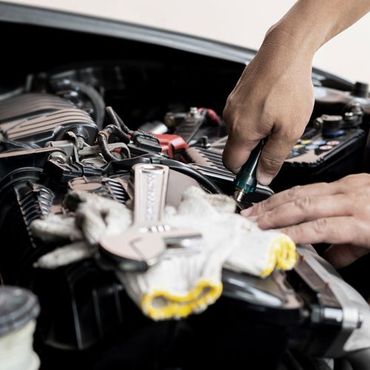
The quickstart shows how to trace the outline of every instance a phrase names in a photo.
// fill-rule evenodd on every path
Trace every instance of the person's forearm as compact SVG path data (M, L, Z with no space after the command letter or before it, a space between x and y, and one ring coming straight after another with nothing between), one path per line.
M312 55L324 44L338 34L353 24L370 10L370 0L299 0L282 19L271 28L267 34L265 42L285 42L292 47Z

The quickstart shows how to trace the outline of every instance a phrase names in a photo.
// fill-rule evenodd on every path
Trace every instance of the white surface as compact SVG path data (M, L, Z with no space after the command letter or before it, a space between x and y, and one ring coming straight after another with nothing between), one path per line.
M291 0L196 0L78 0L8 0L8 2L27 4L101 17L127 21L201 36L251 48L258 48L267 29L285 13L295 1ZM314 61L315 66L354 81L358 80L370 82L370 13L355 25L323 47L317 54Z

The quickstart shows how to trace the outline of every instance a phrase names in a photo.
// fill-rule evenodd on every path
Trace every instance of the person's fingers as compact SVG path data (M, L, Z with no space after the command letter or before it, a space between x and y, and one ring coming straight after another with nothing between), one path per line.
M324 258L336 268L341 268L345 267L349 265L361 257L369 253L370 253L370 249L367 248L344 244L338 245L333 245L327 249L324 253Z
M337 183L319 183L302 186L296 186L294 187L276 194L265 200L254 205L246 210L242 211L242 215L246 217L253 216L258 216L266 212L270 211L279 206L296 200L296 199L304 197L312 197L322 195L328 195L335 194L338 188Z
M256 220L257 223L260 228L265 229L278 228L298 224L303 222L312 221L319 218L341 216L349 216L353 215L354 208L353 199L343 194L336 194L334 195L320 195L299 197L293 201L282 204L260 215Z
M226 144L223 153L223 161L226 168L235 173L238 173L240 169L248 159L251 152L255 147L258 144L259 140L244 140L239 136L235 134L230 133Z
M292 147L296 142L300 136L295 135L293 136L285 135L281 129L275 132L273 131L267 140L262 150L258 165L257 172L257 178L258 182L264 185L269 185L272 180L276 175L279 171L285 160L288 156Z
M348 191L352 191L355 189L365 189L369 188L370 184L370 175L368 174L362 173L360 174L355 174L349 175L337 181L338 185L340 185L339 190L340 191L344 192Z
M320 218L313 221L305 222L298 225L291 226L280 229L280 231L288 235L298 244L313 244L320 243L343 244L361 244L357 238L361 234L355 218L351 216L346 217L338 217Z

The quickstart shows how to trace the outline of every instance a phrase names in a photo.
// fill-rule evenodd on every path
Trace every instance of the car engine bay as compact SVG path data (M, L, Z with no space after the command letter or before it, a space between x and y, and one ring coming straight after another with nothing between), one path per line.
M134 200L130 186L133 165L142 164L166 166L170 172L166 204L177 206L184 190L191 186L199 187L211 194L233 194L234 175L223 166L222 153L227 137L222 111L225 100L243 66L237 63L143 43L63 30L49 29L51 44L45 46L42 27L18 25L2 22L1 31L15 36L5 42L6 57L0 76L0 278L1 284L27 288L37 296L41 308L35 335L35 349L41 360L41 369L83 368L96 370L113 369L189 369L217 366L240 367L246 360L262 369L344 369L348 360L354 369L365 369L370 358L370 326L369 290L365 280L369 258L365 257L338 273L320 255L325 246L298 246L300 258L296 267L290 272L275 271L266 280L224 269L222 298L203 313L183 320L154 322L144 316L130 299L113 271L118 267L102 254L50 270L38 266L37 261L43 256L64 245L62 241L45 242L33 234L31 227L33 221L47 216L67 213L63 200L68 191L88 191L122 204ZM328 74L314 71L315 108L306 130L270 187L258 185L257 191L242 203L239 210L268 197L274 192L309 183L333 181L349 174L370 171L369 152L370 99L367 85L362 83L351 84ZM17 70L16 61L23 61Z

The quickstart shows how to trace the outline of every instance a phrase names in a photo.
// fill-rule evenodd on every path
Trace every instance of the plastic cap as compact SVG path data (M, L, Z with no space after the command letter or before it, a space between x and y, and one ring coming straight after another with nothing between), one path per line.
M0 337L5 335L22 327L38 316L40 308L36 296L28 290L22 288L6 286L0 287Z

